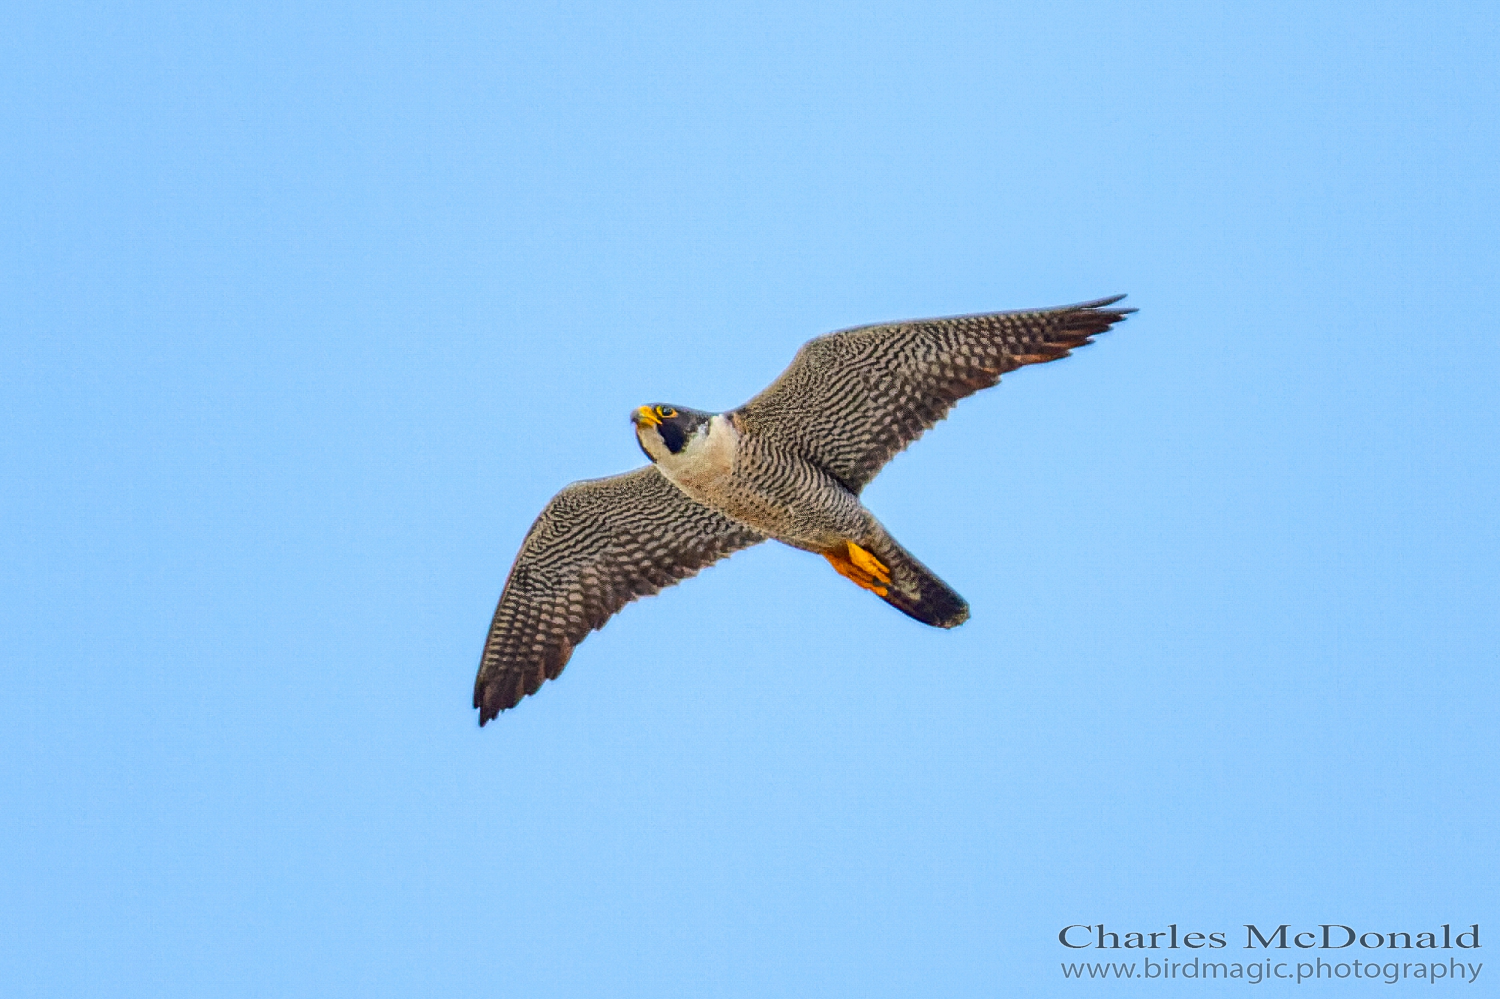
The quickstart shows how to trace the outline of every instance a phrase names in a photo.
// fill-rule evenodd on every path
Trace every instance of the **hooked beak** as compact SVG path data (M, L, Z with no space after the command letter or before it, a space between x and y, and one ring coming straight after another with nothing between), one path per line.
M638 425L643 423L649 426L659 426L662 422L651 407L646 405L642 405L633 413L632 420Z

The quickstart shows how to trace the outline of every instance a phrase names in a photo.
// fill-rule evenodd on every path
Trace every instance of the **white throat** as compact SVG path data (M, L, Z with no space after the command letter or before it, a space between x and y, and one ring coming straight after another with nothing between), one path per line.
M667 478L689 495L703 502L720 491L724 483L732 476L739 435L730 421L722 414L714 416L691 436L677 454L671 454L660 442L658 435L647 444L658 467Z

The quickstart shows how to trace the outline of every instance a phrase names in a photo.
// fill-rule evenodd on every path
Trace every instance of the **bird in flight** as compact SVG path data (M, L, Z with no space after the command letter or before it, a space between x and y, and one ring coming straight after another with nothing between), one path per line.
M637 441L652 464L624 474L573 483L552 498L528 532L501 595L483 652L472 699L482 725L559 675L577 645L632 599L657 593L740 549L771 539L823 556L838 573L918 621L940 628L954 628L970 616L966 601L899 544L860 500L860 492L892 457L945 417L956 401L998 382L1002 374L1026 365L1059 359L1136 310L1114 307L1124 295L1052 309L967 315L855 327L818 337L805 344L779 378L748 403L724 413L711 413L663 403L640 406L632 415Z

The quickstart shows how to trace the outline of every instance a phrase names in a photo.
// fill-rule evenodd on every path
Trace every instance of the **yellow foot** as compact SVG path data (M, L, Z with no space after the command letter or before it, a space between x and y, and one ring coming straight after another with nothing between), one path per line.
M888 568L872 554L852 541L846 542L850 561L856 566L881 583L888 584L891 580Z
M839 574L852 581L857 585L882 597L887 596L888 590L886 586L890 581L889 570L869 552L853 542L846 542L848 557L836 551L822 553Z

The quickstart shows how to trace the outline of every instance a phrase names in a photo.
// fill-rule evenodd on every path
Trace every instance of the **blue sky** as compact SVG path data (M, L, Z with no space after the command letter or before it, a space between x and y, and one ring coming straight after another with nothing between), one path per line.
M1123 987L1062 982L1062 926L1228 931L1234 958L1246 923L1418 930L1494 921L1497 523L1497 21L1485 4L1057 5L485 6L11 5L0 18L0 638L0 986L10 996L656 996L1096 994ZM638 466L628 411L647 400L723 410L757 393L811 335L861 322L1075 302L1122 291L1140 314L1069 360L1008 375L895 461L864 495L895 536L970 600L973 618L951 634L916 625L799 551L761 545L623 613L581 646L562 678L480 732L468 703L485 627L523 532L561 485Z

